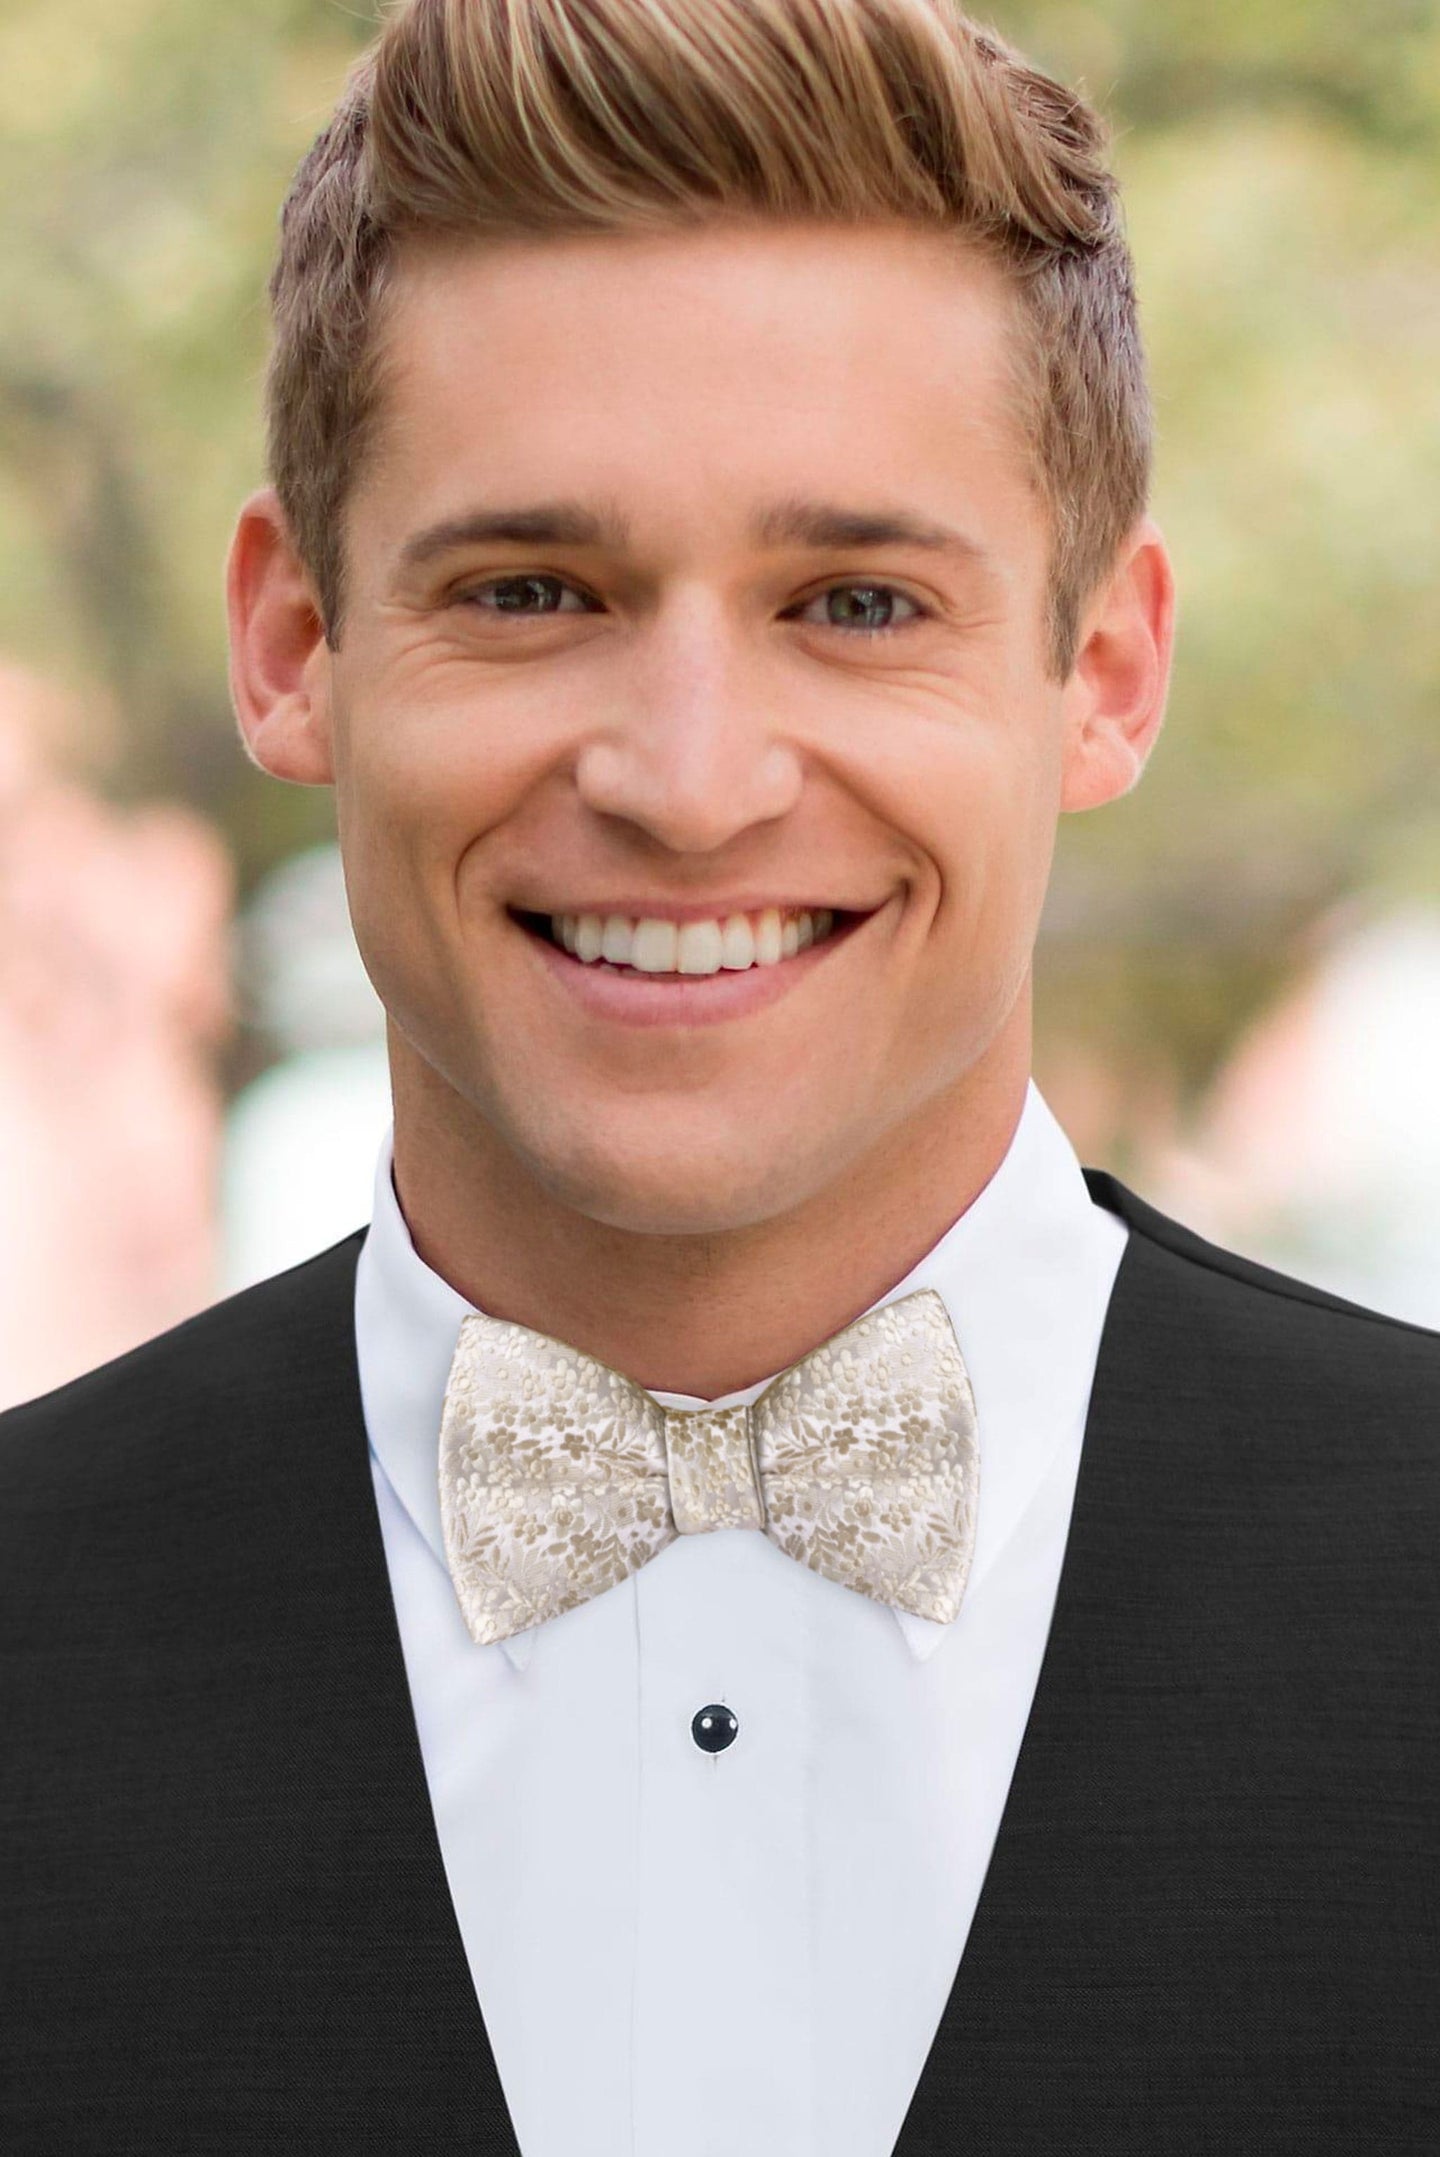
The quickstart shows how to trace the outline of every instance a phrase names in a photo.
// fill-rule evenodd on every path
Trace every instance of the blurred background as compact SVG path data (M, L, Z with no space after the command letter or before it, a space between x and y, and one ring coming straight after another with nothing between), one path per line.
M1160 426L1154 507L1178 567L1181 627L1167 726L1140 788L1110 809L1064 820L1038 960L1036 1076L1081 1154L1212 1238L1374 1306L1440 1325L1440 0L1110 0L1016 3L980 13L1051 73L1080 85L1114 125ZM389 1116L380 1011L351 946L328 794L262 779L238 748L227 692L222 568L238 501L262 480L260 386L269 328L264 294L281 198L376 16L333 0L12 0L0 10L0 1113L0 1405L31 1396L345 1233L368 1217L375 1150Z

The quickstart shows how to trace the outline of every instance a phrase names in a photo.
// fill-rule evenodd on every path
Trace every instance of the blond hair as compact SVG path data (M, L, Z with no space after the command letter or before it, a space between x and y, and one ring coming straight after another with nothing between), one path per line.
M1016 304L1010 378L1026 474L1049 519L1045 666L1055 681L1071 674L1084 605L1105 579L1148 497L1153 426L1129 255L1104 124L1083 98L1032 67L997 34L946 0L405 0L354 64L333 115L300 164L282 210L280 250L270 282L275 334L266 384L268 470L316 592L328 642L338 644L345 611L344 508L383 409L383 341L377 332L397 243L410 234L539 235L666 228L729 215L858 222L896 218L964 236L1007 273Z

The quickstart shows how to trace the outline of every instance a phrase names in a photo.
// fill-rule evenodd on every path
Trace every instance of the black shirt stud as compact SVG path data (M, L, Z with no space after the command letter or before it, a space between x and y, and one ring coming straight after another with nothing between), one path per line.
M724 1750L733 1742L738 1733L738 1721L729 1709L721 1704L712 1703L698 1710L692 1720L691 1729L693 1740L701 1750L713 1754Z

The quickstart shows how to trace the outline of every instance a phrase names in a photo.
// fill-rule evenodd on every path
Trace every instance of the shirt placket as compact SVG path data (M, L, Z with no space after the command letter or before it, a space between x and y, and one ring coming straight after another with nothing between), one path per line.
M755 1530L721 1529L680 1536L637 1577L639 1783L631 2033L633 2157L734 2157L737 2151L811 2157L815 2150L814 2034L807 1812L811 1719L805 1573ZM697 1718L718 1707L734 1719L734 1736L712 1751Z

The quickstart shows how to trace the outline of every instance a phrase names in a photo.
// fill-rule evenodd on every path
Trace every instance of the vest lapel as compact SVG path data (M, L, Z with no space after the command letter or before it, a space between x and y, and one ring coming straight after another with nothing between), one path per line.
M1218 1337L1202 1322L1193 1269L1149 1234L1132 1232L1150 1211L1110 1175L1085 1171L1092 1197L1132 1223L1103 1331L1064 1559L1037 1688L974 1922L893 2157L950 2157L962 2147L1001 2157L1064 2149L1124 2157L1277 2147L1256 2124L1276 1966L1266 1821L1267 1783L1286 1775L1284 1745L1258 1671L1271 1611L1267 1564L1246 1551L1246 1476L1232 1472L1264 1428L1253 1401L1226 1402L1214 1378Z
M983 1888L949 1997L895 2149L895 2157L946 2157L962 2146L984 2149L988 2155L1067 2146L1078 2082L1104 2064L1112 1983L1136 1923L1134 1857L1137 1832L1157 1793L1148 1784L1151 1690L1184 1689L1185 1642L1178 1668L1151 1654L1153 1611L1143 1590L1129 1588L1136 1564L1135 1527L1151 1505L1145 1457L1159 1403L1145 1398L1145 1318L1156 1292L1151 1247L1132 1233L1118 1270L1102 1338L1056 1601L1035 1694ZM1120 1682L1138 1669L1149 1677L1137 1690Z
M471 2149L488 2157L519 2157L455 1917L433 1821L375 1502L354 1350L353 1299L358 1236L310 1265L303 1285L305 1358L277 1371L269 1509L275 1547L248 1554L267 1571L266 1609L275 1613L275 1654L251 1723L254 1745L242 1798L250 1814L264 1814L267 1790L285 1794L267 1850L252 1829L244 1833L246 1863L266 1868L253 1901L259 1927L284 1927L271 1951L286 1956L287 2055L311 2061L295 2088L308 2094L284 2118L306 2152L401 2146L418 2150Z

